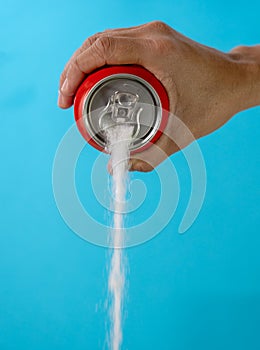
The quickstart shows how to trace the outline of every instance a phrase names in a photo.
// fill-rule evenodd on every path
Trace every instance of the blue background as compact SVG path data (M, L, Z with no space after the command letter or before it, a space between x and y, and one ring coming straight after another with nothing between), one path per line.
M56 106L59 74L70 55L90 35L108 28L132 26L156 19L162 20L193 39L226 51L239 44L257 44L260 39L259 15L260 5L258 1L156 1L51 1L1 1L0 24L0 115L1 119L0 134L1 150L0 197L0 350L30 350L103 349L106 335L104 302L106 294L106 249L91 245L74 234L66 225L59 214L53 197L51 177L53 159L58 143L73 122L73 110L61 111ZM200 215L190 230L185 235L178 235L177 230L189 198L189 179L181 153L172 157L181 183L181 198L176 214L160 235L145 244L127 250L130 270L126 319L124 325L123 349L133 350L150 349L206 350L224 349L259 349L260 302L259 207L259 107L239 114L218 131L199 141L207 166L208 184L206 198ZM98 153L87 145L82 156L85 160L87 172ZM147 183L152 181L154 174L135 175ZM82 200L87 208L93 205L92 198ZM84 176L78 176L79 188L83 186ZM154 191L152 201L158 200L158 193ZM139 218L146 213L141 211Z

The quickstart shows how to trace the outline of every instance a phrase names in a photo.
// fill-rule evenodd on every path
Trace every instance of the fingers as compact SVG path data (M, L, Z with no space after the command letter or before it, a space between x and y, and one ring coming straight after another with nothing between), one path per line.
M86 39L82 46L78 49L77 49L73 55L67 63L61 75L60 83L60 87L61 87L65 79L67 70L69 66L72 62L74 62L78 55L88 48L100 37L104 35L121 36L126 36L133 37L139 35L140 30L146 28L147 24L143 25L142 25L126 28L109 29L104 31L104 32L97 33L93 35Z
M176 143L167 136L163 134L155 144L150 146L148 149L142 152L136 153L131 156L130 163L130 171L135 171L148 172L152 170L165 160L170 155L177 152L179 148Z
M107 35L103 35L95 39L95 41L74 59L69 65L66 72L66 76L60 89L60 93L59 104L61 108L66 108L73 104L73 98L77 90L85 75L96 69L105 65L134 64L142 64L140 56L144 57L143 41L137 38L117 37Z
M130 171L136 171L147 172L152 170L162 162L168 157L173 154L186 147L195 140L194 136L186 125L180 119L175 116L171 114L169 117L168 122L164 131L160 138L150 147L146 150L142 152L136 153L131 156L130 163Z
M153 37L156 33L160 35L164 33L168 33L173 31L173 29L163 22L159 21L153 21L144 24L127 28L111 29L106 30L102 33L114 34L119 36L123 35L127 35L127 34L132 37L132 36L137 35L142 35L145 37L152 35Z
M118 35L118 34L122 35L123 34L130 34L130 32L132 36L133 32L141 30L148 25L146 24L141 24L143 25L133 26L128 28L124 28L108 29L106 30L102 33L114 34Z
M86 74L79 71L81 71L76 65L77 60L78 56L89 49L97 40L103 36L111 36L116 37L116 36L132 38L137 38L143 36L140 34L145 34L145 28L151 26L151 23L145 24L128 28L110 29L100 33L98 33L88 38L83 44L73 55L66 65L61 75L60 79L59 94L58 103L59 107L64 108L69 108L73 103L74 95L77 88L84 78ZM76 75L75 82L70 83L69 81L66 81L67 75L72 76L76 71ZM125 64L129 64L132 62L127 62Z
M141 58L139 53L142 53L143 43L139 39L133 38L116 37L106 36L102 36L88 49L78 56L76 61L78 67L83 73L88 73L102 66L107 64L109 65L113 64L117 65L122 64L132 64L136 63L140 64ZM71 80L72 76L68 76Z
M166 159L166 158L180 150L176 143L167 136L163 134L157 142L149 147L148 149L142 152L136 153L131 155L129 162L129 171L134 171L147 172L151 171ZM107 165L107 169L110 174L114 173L113 172L111 161L110 159Z
M78 49L75 52L67 63L61 75L60 80L60 88L61 88L65 80L67 73L68 70L71 64L73 64L76 60L77 56L92 45L102 33L95 33L97 34L93 35L85 40L82 46Z
M73 62L76 58L82 51L83 50L81 46L79 49L77 49L65 66L63 71L60 77L59 87L59 91L62 86L66 78L67 71L69 66L71 62Z
M95 35L88 38L80 48L75 51L75 52L66 65L61 75L60 80L59 90L58 101L58 106L62 108L69 108L73 103L74 98L74 94L68 95L67 95L62 91L66 90L67 81L66 81L68 70L69 70L71 66L75 65L76 58L85 50L93 44L98 37L99 34L95 34ZM84 79L84 75L83 74L82 79L83 80Z

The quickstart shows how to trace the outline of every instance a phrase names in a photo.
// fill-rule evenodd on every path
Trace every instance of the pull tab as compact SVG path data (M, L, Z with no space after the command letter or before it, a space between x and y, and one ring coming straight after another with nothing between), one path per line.
M114 126L117 124L129 124L134 126L133 135L132 137L136 137L139 132L140 128L140 114L143 109L138 107L137 102L138 104L139 96L135 94L123 92L115 92L110 98L108 104L100 114L99 125L102 131L109 127Z

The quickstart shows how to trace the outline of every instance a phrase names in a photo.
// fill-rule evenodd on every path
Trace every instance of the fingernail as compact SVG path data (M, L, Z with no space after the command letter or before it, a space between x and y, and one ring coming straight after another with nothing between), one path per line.
M57 104L60 105L61 100L61 96L60 91L59 89L58 94Z
M68 90L68 79L66 78L62 85L61 89L61 93L62 91L63 93L66 92L67 88Z
M58 106L63 106L64 102L64 98L62 94L61 94L59 90L58 95L58 101L57 102Z

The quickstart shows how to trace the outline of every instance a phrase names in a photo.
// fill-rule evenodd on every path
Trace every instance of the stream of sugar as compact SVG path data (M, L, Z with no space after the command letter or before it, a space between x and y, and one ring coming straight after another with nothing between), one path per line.
M111 156L110 161L111 169L113 174L112 179L112 198L111 209L113 213L113 218L109 237L110 245L112 249L109 271L108 290L109 288L109 309L110 321L109 348L112 350L120 350L122 342L122 322L124 302L126 275L126 270L124 252L122 248L124 244L125 235L124 220L124 213L126 209L126 205L127 183L128 175L129 147L131 143L131 138L133 131L133 127L128 125L119 125L117 126L108 128L106 132L109 152Z

